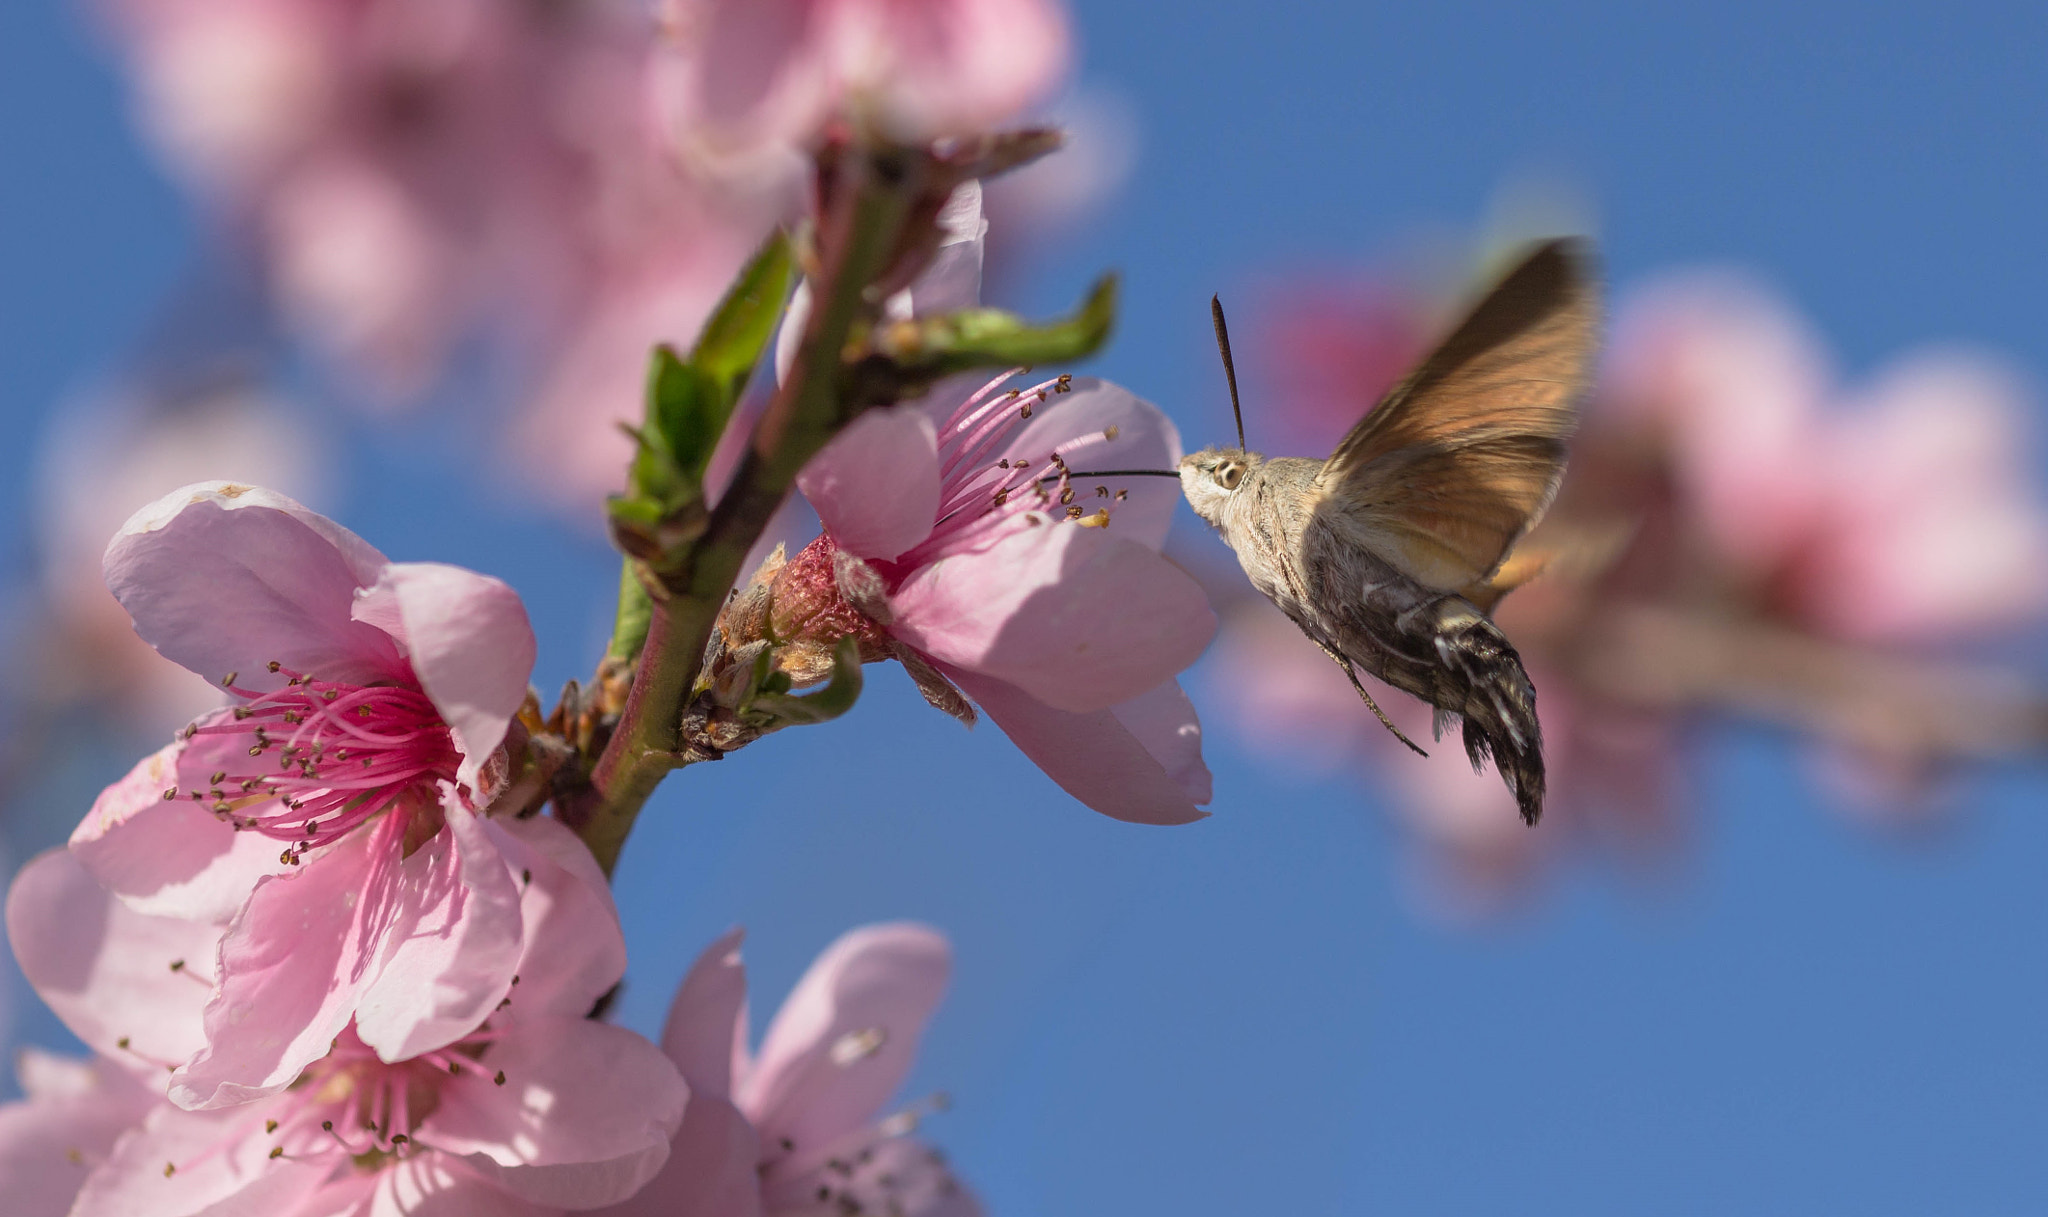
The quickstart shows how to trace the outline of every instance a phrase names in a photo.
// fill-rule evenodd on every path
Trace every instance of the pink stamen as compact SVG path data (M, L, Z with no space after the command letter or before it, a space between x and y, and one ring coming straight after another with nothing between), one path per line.
M252 830L291 844L284 854L288 861L339 838L393 806L410 791L453 779L460 761L448 729L430 700L418 690L396 686L357 686L310 677L273 664L271 669L290 677L285 687L263 694L230 688L245 703L189 730L189 734L247 738L248 766L216 771L206 789L190 793L239 830Z
M493 1073L478 1057L503 1033L484 1029L439 1051L398 1063L385 1063L358 1037L352 1025L336 1040L333 1050L297 1079L281 1106L260 1106L248 1119L234 1123L223 1136L187 1160L173 1164L173 1172L187 1170L232 1149L258 1130L272 1143L271 1157L310 1160L340 1156L356 1158L376 1152L402 1157L416 1150L413 1093L429 1095L465 1076L489 1080ZM451 1063L460 1065L460 1075L448 1070Z

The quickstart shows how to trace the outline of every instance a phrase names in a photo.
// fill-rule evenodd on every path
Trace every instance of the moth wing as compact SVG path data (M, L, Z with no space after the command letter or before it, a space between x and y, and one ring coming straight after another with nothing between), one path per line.
M1440 346L1347 434L1321 470L1316 483L1316 512L1429 588L1453 591L1487 580L1545 509L1559 486L1578 404L1589 378L1597 341L1599 304L1589 248L1583 240L1563 239L1542 243L1496 286Z

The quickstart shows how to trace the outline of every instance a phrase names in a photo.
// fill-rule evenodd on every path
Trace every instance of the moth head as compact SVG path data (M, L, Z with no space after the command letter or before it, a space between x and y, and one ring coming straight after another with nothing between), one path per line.
M1223 508L1245 483L1262 458L1237 448L1208 448L1184 457L1177 468L1185 497L1196 513L1211 523L1220 525Z

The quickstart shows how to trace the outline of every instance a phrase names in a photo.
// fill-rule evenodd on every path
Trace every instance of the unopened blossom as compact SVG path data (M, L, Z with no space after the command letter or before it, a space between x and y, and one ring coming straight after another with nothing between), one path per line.
M536 818L504 825L507 855L518 864L526 935L518 961L518 978L483 1025L439 1048L391 1061L368 1047L352 1023L279 1094L220 1110L189 1112L162 1098L164 1055L198 1036L208 994L206 938L220 939L219 927L136 913L100 887L67 851L52 851L25 867L8 896L8 932L25 974L71 1029L102 1055L93 1068L120 1083L97 1088L112 1096L142 1096L101 1119L126 1114L125 1127L84 1146L57 1147L45 1136L13 1136L0 1116L0 1157L46 1188L76 1190L75 1217L182 1217L233 1211L380 1216L420 1210L512 1217L598 1207L630 1194L658 1170L680 1121L686 1091L677 1072L651 1043L584 1016L624 970L624 948L614 909L588 852L559 823Z
M204 1048L172 1077L172 1096L194 1108L235 1102L287 1086L353 1018L365 1043L394 1060L442 1046L473 1030L503 996L517 963L522 933L517 871L507 863L503 828L481 815L507 764L500 746L526 690L535 643L518 595L496 579L442 564L390 563L353 533L275 493L239 484L207 483L178 490L135 514L107 550L106 579L142 636L167 657L218 683L233 704L200 719L104 793L73 834L72 851L106 885L142 912L226 923Z
M911 142L991 130L1015 119L1060 80L1068 61L1068 36L1064 14L1054 0L668 0L662 11L670 54L655 84L676 145L693 161L729 175L762 175L797 164L837 120Z
M737 929L711 945L685 977L672 1004L661 1045L692 1087L690 1104L667 1166L642 1192L602 1217L817 1217L853 1213L922 1217L977 1217L980 1204L951 1174L938 1151L914 1136L922 1108L889 1109L911 1067L922 1030L943 994L950 972L950 948L941 934L913 923L864 926L841 937L812 964L774 1018L757 1055L749 1052L746 1022L746 982Z

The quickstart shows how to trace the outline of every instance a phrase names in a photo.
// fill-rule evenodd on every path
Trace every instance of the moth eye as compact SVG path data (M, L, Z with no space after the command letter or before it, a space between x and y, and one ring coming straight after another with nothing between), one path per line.
M1217 470L1215 476L1218 483L1226 490L1235 490L1240 483L1243 475L1243 467L1234 463L1226 463Z

